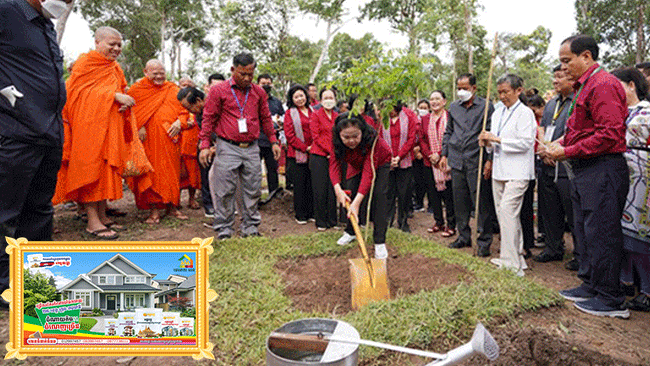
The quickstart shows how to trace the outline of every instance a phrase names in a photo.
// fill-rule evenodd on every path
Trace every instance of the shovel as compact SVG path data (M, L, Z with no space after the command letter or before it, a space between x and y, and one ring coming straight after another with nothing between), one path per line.
M349 259L350 267L352 294L352 308L357 310L372 301L389 300L390 294L387 277L386 260L370 259L367 252L365 242L362 235L355 215L348 215L354 230L359 248L363 258L353 259ZM346 200L346 208L349 213L350 210L350 204ZM347 190L346 194L351 194Z
M446 366L455 365L469 357L476 354L482 354L491 361L497 360L500 352L499 346L491 335L481 323L478 323L472 338L469 342L446 353L442 354L366 340L333 335L331 336L326 336L322 334L316 335L295 334L287 333L272 333L269 338L270 347L294 350L309 351L325 353L329 344L334 342L370 346L405 353L423 357L432 358L437 360L425 366Z

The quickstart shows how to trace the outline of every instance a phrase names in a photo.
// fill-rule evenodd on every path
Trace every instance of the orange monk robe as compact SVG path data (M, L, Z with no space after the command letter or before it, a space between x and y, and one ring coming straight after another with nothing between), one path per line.
M181 180L180 187L181 189L190 188L201 189L201 183L200 169L197 157L197 151L199 139L199 132L200 130L196 122L193 114L190 114L189 119L193 122L193 126L183 130L181 134L181 154L182 158L181 163Z
M128 180L129 185L135 196L137 207L141 209L162 208L169 204L178 206L180 202L180 177L181 161L180 136L170 138L167 131L176 120L180 120L182 128L187 128L188 112L177 99L179 87L173 83L168 81L159 87L145 77L133 84L127 93L137 101L131 112L135 114L138 131L144 125L147 135L143 143L146 155L153 167L154 171ZM151 185L148 187L141 184L147 179L151 179Z
M130 111L119 112L120 104L115 101L115 93L124 93L127 85L122 69L116 61L109 60L99 52L91 51L79 57L66 84L67 92L67 102L62 112L64 119L64 143L62 164L58 174L56 191L53 201L54 205L66 201L73 201L85 203L106 200L116 200L122 198L122 171L129 157L133 133Z

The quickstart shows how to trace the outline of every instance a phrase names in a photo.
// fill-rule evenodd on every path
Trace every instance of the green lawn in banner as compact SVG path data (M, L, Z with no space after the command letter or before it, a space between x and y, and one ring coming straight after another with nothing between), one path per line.
M421 238L390 229L387 243L398 250L401 255L411 253L439 259L445 263L462 266L474 276L473 280L381 303L375 303L339 318L352 324L360 333L362 338L399 345L407 345L426 348L434 339L446 345L463 343L469 339L477 322L483 322L488 328L498 320L519 313L562 303L557 293L527 279L517 277L509 271L499 270L481 260ZM284 283L273 267L279 259L341 254L352 248L337 246L338 231L300 236L290 236L273 239L266 238L232 239L215 243L210 265L210 285L220 295L210 309L211 338L216 342L215 355L221 364L234 365L261 365L264 361L265 340L271 331L288 322L303 318L333 316L322 313L306 313L294 309L289 298L283 294ZM362 347L360 359L376 357L381 350Z
M80 330L86 331L90 331L94 325L98 322L97 319L89 318L80 318L79 322L80 326Z

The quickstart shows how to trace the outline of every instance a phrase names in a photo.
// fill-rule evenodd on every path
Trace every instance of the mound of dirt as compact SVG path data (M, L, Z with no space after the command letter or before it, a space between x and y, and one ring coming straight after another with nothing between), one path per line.
M336 314L344 314L351 311L351 284L348 259L361 257L356 246L340 257L325 256L297 259L286 259L277 263L276 267L286 284L285 295L291 299L295 308L304 311L321 311ZM389 257L387 265L390 289L392 298L414 294L424 290L431 290L448 285L452 285L461 281L471 281L471 275L463 268L459 266L446 264L436 258L430 258L420 255L394 255ZM389 255L393 252L389 249Z

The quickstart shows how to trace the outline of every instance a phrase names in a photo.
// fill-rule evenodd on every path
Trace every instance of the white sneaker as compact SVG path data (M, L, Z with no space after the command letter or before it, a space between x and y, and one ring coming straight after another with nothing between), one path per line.
M296 218L295 220L297 224L302 225L308 224L306 223L308 222L304 220L300 220Z
M375 244L375 258L378 259L385 259L388 257L388 253L385 244Z
M342 236L338 239L337 244L343 246L347 245L354 241L357 238L353 235L351 235L346 232L344 232L343 236Z

